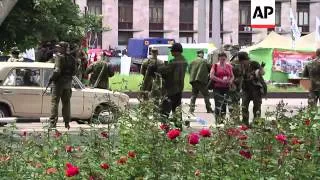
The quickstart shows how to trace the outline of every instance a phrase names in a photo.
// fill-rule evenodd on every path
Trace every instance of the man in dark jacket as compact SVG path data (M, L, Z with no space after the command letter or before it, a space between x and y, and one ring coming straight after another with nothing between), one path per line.
M209 71L210 71L210 65L205 61L204 56L204 51L200 49L197 53L198 56L196 60L192 61L189 68L190 80L191 81L189 81L192 86L192 95L190 105L190 113L194 113L196 99L199 93L199 92L204 96L204 100L206 105L206 109L208 113L213 113L209 97L209 92L207 87Z

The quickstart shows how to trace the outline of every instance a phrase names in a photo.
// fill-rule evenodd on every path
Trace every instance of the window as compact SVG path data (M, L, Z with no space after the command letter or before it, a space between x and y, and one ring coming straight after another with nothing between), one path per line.
M180 24L180 30L193 30L193 19L194 1L192 0L180 0L180 14L179 18Z
M118 41L118 45L127 45L128 43L129 38L132 38L133 36L133 32L118 32L118 39L119 37Z
M41 83L40 78L40 70L38 69L20 68L18 68L11 71L6 79L3 84L5 86L25 86L40 87Z
M149 35L149 37L154 37L163 38L164 35L163 32L150 32Z
M101 15L102 13L102 0L88 0L87 4L88 8L88 13L90 14L97 15Z
M119 0L119 6L118 11L119 9L118 16L119 14L118 18L119 16L119 22L127 22L132 23L133 21L133 0Z
M308 3L298 3L297 6L297 23L300 31L303 32L309 32L309 20L310 4Z
M239 9L239 24L242 25L246 25L246 26L251 24L250 14L251 12L250 2L240 2Z
M193 33L189 33L185 32L187 33L179 33L179 42L182 43L194 43Z
M277 26L281 26L281 3L278 3L277 1L275 8L275 25Z
M150 0L149 9L149 19L150 23L163 23L163 13L164 1L162 0Z

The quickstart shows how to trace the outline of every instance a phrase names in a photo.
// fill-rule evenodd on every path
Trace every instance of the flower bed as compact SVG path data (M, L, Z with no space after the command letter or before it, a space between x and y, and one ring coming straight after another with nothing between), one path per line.
M237 179L315 179L320 176L319 167L320 163L319 154L320 150L319 129L319 120L314 112L303 111L293 116L286 116L285 106L281 103L275 112L268 112L266 119L257 119L251 128L244 125L238 125L229 122L222 128L205 128L198 130L190 129L178 130L156 113L151 112L155 109L151 104L144 104L137 108L123 113L118 122L113 128L117 134L110 134L107 130L103 129L88 131L82 131L75 137L68 134L62 134L54 131L43 134L21 132L19 140L14 139L10 130L1 137L2 145L0 149L0 175L2 179L111 179ZM277 120L267 120L271 117ZM159 125L159 121L164 123Z

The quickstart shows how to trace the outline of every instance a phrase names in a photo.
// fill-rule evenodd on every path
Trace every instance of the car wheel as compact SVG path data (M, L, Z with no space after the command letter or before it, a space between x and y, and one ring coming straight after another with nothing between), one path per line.
M95 112L91 120L91 123L98 124L107 124L116 123L119 115L119 110L117 106L113 105L106 104L102 104L98 106L97 106L95 110Z
M9 117L10 115L8 109L5 107L0 105L0 118ZM0 121L0 127L5 125L8 123L1 123Z

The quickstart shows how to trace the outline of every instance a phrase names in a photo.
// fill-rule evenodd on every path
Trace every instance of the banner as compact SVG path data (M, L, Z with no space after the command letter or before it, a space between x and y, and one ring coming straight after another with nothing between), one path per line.
M295 44L297 40L301 37L301 32L299 30L296 20L294 16L293 10L294 9L290 8L290 17L289 15L290 19L291 27L292 45L292 48L295 49Z
M273 71L279 71L284 72L289 74L290 79L298 78L301 76L298 74L302 73L303 70L305 66L308 62L314 58L315 54L314 52L305 52L289 51L285 51L277 50L275 49L273 53Z

